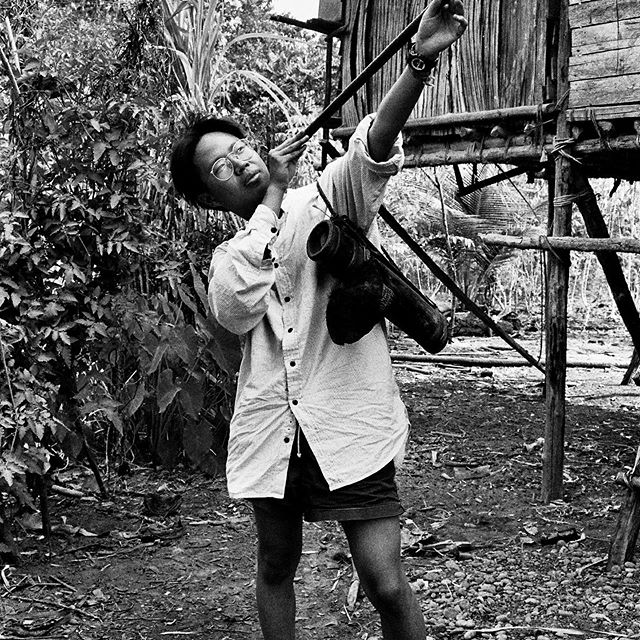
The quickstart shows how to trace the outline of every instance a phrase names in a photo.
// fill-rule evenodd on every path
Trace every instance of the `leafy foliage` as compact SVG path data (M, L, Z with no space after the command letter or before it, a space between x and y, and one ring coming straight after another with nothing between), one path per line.
M272 146L275 134L298 127L318 109L323 91L322 69L324 56L322 40L316 34L301 36L295 28L268 21L266 17L271 7L271 0L245 1L162 0L161 4L164 23L163 35L166 48L171 55L173 74L182 115L186 119L192 114L216 112L234 117L267 146Z
M237 337L222 337L207 308L206 272L213 247L238 228L231 217L198 211L175 199L167 174L168 155L176 126L191 110L214 109L237 116L239 109L252 110L253 131L281 130L273 125L276 112L289 118L315 106L312 95L321 81L313 62L299 53L319 48L298 38L243 36L247 24L258 33L274 30L266 18L269 2L235 1L223 4L216 2L111 3L95 0L81 3L22 2L12 19L13 37L3 34L3 47L8 51L0 103L5 123L0 142L0 170L5 177L0 190L0 318L3 371L0 381L0 504L11 496L15 506L35 507L27 491L28 473L39 477L51 472L51 456L77 457L87 445L99 449L116 465L143 454L168 467L183 459L209 473L216 473L223 460L239 352ZM286 50L289 69L287 96L269 77L268 64ZM185 30L187 17L201 30ZM173 23L173 47L165 46ZM297 75L295 56L304 61ZM253 56L258 46L265 56Z
M68 434L68 430L62 422L53 415L51 400L54 395L54 390L51 384L39 382L27 369L16 367L16 362L12 355L14 348L25 339L24 331L0 321L0 351L3 373L0 385L0 443L11 442L11 447L0 446L0 491L8 492L14 495L21 506L33 506L30 495L24 490L26 472L42 475L49 469L50 451L42 444L63 441Z

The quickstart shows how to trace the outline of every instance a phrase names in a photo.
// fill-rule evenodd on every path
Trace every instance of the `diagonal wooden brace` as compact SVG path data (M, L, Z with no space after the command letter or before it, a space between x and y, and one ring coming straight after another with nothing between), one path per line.
M595 254L603 270L622 320L629 333L636 353L640 353L640 316L629 288L619 259L616 253L596 251ZM599 207L596 197L588 180L578 168L574 166L574 184L576 193L585 194L576 200L580 212L583 218L588 235L593 238L610 238L606 222ZM629 379L633 371L628 375Z
M386 207L382 206L379 211L379 215L396 234L410 247L415 254L457 298L464 302L465 306L532 365L544 373L545 369L541 363L508 334L483 310L472 300L468 297L449 275L441 268L437 264L405 230Z
M627 496L624 503L621 507L615 533L612 539L608 557L607 567L608 571L614 567L622 567L626 561L632 561L640 528L640 447L639 447L634 468L629 474L619 473L616 479L616 483L628 487Z

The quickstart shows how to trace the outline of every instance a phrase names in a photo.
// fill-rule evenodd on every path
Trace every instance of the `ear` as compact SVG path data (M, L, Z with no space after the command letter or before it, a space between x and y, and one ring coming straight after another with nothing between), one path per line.
M198 195L197 200L198 205L203 208L210 209L227 210L222 204L218 202L212 194L207 192L203 192Z

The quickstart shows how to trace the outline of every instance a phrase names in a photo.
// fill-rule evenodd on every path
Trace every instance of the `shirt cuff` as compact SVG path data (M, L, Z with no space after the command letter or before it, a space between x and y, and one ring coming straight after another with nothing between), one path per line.
M378 162L371 158L368 148L368 132L375 119L375 114L369 114L358 124L350 142L350 147L353 143L354 150L362 157L364 165L375 170L377 174L386 175L395 175L402 167L404 160L403 144L402 135L399 133L396 139L387 159Z
M275 212L268 207L260 203L246 225L246 230L254 230L264 232L275 233L277 225L277 216Z
M271 250L270 248L277 239L277 215L272 209L260 203L247 223L245 230L255 237L258 242L262 244L262 251L260 269L271 269L273 261Z

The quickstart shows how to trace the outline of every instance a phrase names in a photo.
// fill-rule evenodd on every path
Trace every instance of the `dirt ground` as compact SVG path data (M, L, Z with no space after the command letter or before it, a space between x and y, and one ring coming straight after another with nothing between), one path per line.
M608 362L611 368L569 368L564 498L546 505L541 501L541 438L544 427L543 376L525 367L489 368L397 362L397 375L412 422L411 441L398 480L406 512L403 518L403 551L407 571L425 614L430 636L435 639L484 637L546 640L553 637L608 638L640 638L640 564L629 563L619 571L606 572L604 564L626 490L612 482L617 472L633 465L640 438L637 417L640 387L618 385L632 351L626 338L605 334L572 339L568 359ZM0 589L0 640L15 638L139 640L186 637L196 640L238 640L260 638L254 603L254 527L248 506L228 499L222 477L212 480L183 469L170 472L138 468L131 477L110 477L111 500L100 499L90 471L79 467L61 474L58 483L84 493L84 498L53 496L52 521L56 528L50 543L26 529L20 536L23 564L2 569ZM357 599L347 545L337 524L305 525L304 551L296 582L298 605L298 637L303 640L351 639L381 639L376 615L362 593ZM508 348L495 338L456 339L446 353L474 353L487 357L513 357ZM182 497L174 516L144 515L143 497L153 491ZM524 342L535 355L540 347L534 340ZM394 347L405 352L412 347L404 342Z

